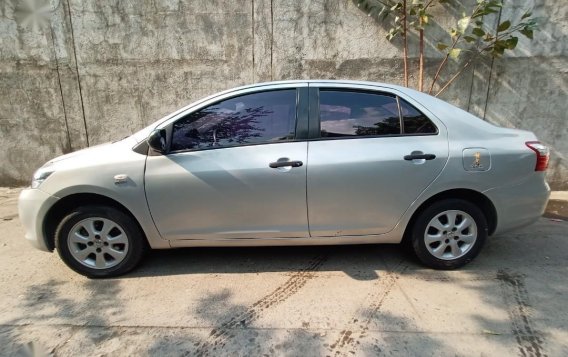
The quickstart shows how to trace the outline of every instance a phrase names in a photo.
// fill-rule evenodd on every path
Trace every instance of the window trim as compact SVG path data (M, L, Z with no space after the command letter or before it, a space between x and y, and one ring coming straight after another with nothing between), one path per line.
M298 138L298 136L306 136L306 129L299 123L307 121L307 118L302 119L302 115L306 115L307 87L301 86L287 87L278 87L255 91L234 93L232 96L225 96L215 101L208 102L206 105L200 106L194 110L189 110L170 122L165 128L167 132L167 150L165 155L214 150L234 148L239 147L263 145L278 144L288 143L301 141L305 141L305 138ZM239 144L207 148L189 149L171 150L173 139L173 125L187 116L212 106L216 105L221 102L244 96L272 92L281 91L295 90L295 113L294 136L292 139L281 141L266 141L251 143Z
M396 99L399 116L400 130L401 134L403 134L405 133L404 126L404 121L403 119L399 96L397 94Z
M432 136L439 135L440 131L438 127L432 119L407 100L396 93L392 93L387 91L359 88L327 86L310 86L310 130L309 141L336 140L368 139L379 138L405 137L408 136ZM395 134L374 135L364 136L327 137L321 137L320 98L320 91L350 92L354 92L366 94L379 95L396 98L399 113L400 129L400 134ZM426 117L432 124L436 130L434 133L404 133L404 121L402 116L402 112L400 104L400 99L404 100L407 104ZM311 104L313 99L317 99L317 105L312 106ZM312 94L312 90L317 91L316 95Z

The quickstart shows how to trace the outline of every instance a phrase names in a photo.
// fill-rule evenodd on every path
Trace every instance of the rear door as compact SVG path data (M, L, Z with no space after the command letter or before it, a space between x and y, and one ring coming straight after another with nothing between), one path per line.
M156 225L163 237L170 240L202 239L269 238L309 237L306 202L306 182L307 144L301 133L307 134L307 130L301 130L302 122L307 129L307 103L300 105L303 100L307 100L307 85L294 84L228 97L186 114L168 125L167 129L171 134L170 152L166 155L149 156L147 160L145 184L148 203Z
M311 236L365 235L385 233L393 229L403 214L411 204L442 170L448 158L448 146L445 128L437 119L427 117L410 98L399 97L397 93L387 89L383 91L365 86L352 87L310 84L310 103L317 102L315 106L310 105L310 140L308 150L308 162L307 183L309 222Z

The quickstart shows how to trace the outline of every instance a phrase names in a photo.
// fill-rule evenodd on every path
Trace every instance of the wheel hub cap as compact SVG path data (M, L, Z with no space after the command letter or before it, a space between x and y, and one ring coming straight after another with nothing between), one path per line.
M100 217L92 217L80 221L73 226L68 235L68 247L73 258L83 265L95 269L107 269L115 266L124 260L129 248L129 241L123 228L117 223L109 219Z
M448 210L438 214L427 224L424 236L425 245L428 250L434 257L444 260L452 260L457 259L465 255L474 245L477 238L477 227L473 218L466 212L459 210Z

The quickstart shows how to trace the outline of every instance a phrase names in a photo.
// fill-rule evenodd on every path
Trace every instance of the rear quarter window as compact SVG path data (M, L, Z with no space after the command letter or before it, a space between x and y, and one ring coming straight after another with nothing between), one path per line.
M437 130L436 126L432 123L428 117L407 102L403 99L399 97L399 101L401 114L403 122L403 134L436 134Z

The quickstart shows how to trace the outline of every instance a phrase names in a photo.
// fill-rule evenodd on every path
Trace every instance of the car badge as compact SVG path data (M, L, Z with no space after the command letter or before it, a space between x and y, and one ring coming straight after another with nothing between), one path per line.
M474 155L474 161L471 166L471 168L477 169L479 168L483 168L483 166L481 163L481 154L480 152L476 152Z

